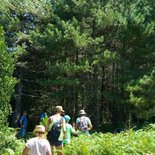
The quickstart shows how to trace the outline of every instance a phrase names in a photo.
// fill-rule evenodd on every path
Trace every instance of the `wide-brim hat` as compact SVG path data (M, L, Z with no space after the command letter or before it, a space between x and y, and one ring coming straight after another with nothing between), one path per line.
M79 113L79 115L86 115L86 112L84 110L80 110Z
M63 106L56 106L55 109L55 111L60 112L65 112L62 107Z
M34 130L35 133L45 133L46 131L45 132L45 127L42 125L37 125Z

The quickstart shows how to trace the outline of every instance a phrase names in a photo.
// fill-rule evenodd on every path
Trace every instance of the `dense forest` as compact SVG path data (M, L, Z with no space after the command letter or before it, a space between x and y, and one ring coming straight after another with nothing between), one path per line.
M75 121L78 115L79 110L84 109L92 122L93 128L90 136L83 135L71 138L72 143L64 147L63 151L65 155L147 155L155 155L155 57L155 4L153 0L49 0L0 0L0 155L21 155L26 141L34 136L33 130L35 126L39 124L41 112L45 112L49 115L53 113L53 108L57 105L61 105L65 111L71 118L71 123ZM19 112L28 111L28 131L24 140L18 137L19 130L16 126L15 121Z
M56 0L22 0L1 0L0 13L0 24L4 31L4 38L9 55L11 55L14 66L12 70L15 82L11 85L16 85L9 104L2 104L2 112L7 108L7 116L11 115L9 124L13 127L16 116L20 111L27 110L29 117L29 121L35 121L35 118L40 115L45 108L50 115L55 105L62 105L66 113L70 115L74 122L80 109L85 109L93 124L94 130L101 129L105 131L113 130L117 128L129 128L147 122L153 122L155 119L155 40L155 3L150 0L128 0L124 1L120 0ZM0 55L2 61L6 62L11 58L4 58L2 51ZM8 93L12 92L11 87ZM0 84L5 83L5 79ZM11 112L10 104L13 110ZM7 103L10 100L6 99Z

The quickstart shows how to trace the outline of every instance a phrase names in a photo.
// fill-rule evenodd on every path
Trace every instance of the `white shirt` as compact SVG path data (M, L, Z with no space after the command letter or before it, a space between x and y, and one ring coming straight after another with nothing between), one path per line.
M51 148L49 143L47 139L40 139L37 137L33 138L32 138L29 140L28 141L26 144L26 147L30 149L30 155L46 155L47 152L51 152Z

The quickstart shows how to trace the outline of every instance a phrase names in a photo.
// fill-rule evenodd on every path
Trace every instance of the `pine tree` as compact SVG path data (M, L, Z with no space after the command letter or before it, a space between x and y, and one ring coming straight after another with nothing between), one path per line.
M84 1L66 0L48 1L42 0L32 1L28 0L19 3L19 0L14 1L10 0L10 3L4 3L3 6L8 6L2 12L7 10L7 14L3 12L3 22L6 32L14 32L12 37L6 35L7 43L12 47L24 44L26 52L20 58L18 63L17 74L21 72L21 78L22 91L21 99L24 107L32 111L37 107L38 114L44 108L48 108L50 114L53 107L57 104L62 104L68 113L76 118L79 108L85 108L91 118L95 122L94 126L100 126L107 123L111 126L111 123L115 128L118 126L124 127L129 126L132 116L138 117L139 113L137 109L143 114L142 103L138 103L142 97L146 108L153 109L154 105L153 97L142 93L137 94L133 89L137 88L141 89L142 85L139 81L147 80L143 77L151 78L153 73L154 63L154 11L155 5L150 1L143 0L139 1L131 0L133 1L111 0L104 1L98 0L88 0ZM153 113L149 115L142 117L146 119L153 117ZM6 15L10 17L10 20L7 20ZM153 88L149 91L152 95ZM149 83L152 85L154 79ZM11 7L13 9L6 9ZM134 106L136 103L137 107Z

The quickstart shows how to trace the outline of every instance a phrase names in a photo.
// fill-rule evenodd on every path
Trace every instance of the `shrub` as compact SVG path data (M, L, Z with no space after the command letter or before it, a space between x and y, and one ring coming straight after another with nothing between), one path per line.
M22 152L24 145L24 141L20 140L19 141L16 137L16 132L13 128L3 127L2 131L1 129L0 132L0 154L3 155L21 155L22 153Z
M6 124L7 118L11 109L9 104L11 96L14 91L14 87L16 83L16 80L12 75L15 68L14 67L14 63L11 54L7 52L7 47L4 41L4 33L2 28L0 25L0 97L0 114L1 118L0 121L0 125Z
M144 155L146 154L153 155L155 151L154 147L155 143L155 130L149 126L149 130L147 127L147 131L145 130L141 130L135 131L131 130L124 132L123 132L116 134L109 133L105 134L101 133L97 133L93 134L89 137L84 135L74 138L73 139L70 145L66 145L64 150L65 154L66 155L123 155L133 154L138 155Z
M0 155L13 155L13 154L17 155L21 155L21 151L24 143L21 141L16 139L15 135L16 133L14 129L8 127L8 123L7 120L11 110L10 104L9 104L11 96L12 95L14 91L14 87L17 81L17 80L12 76L15 68L15 56L13 59L13 54L8 52L7 49L4 38L4 32L2 26L0 26Z

